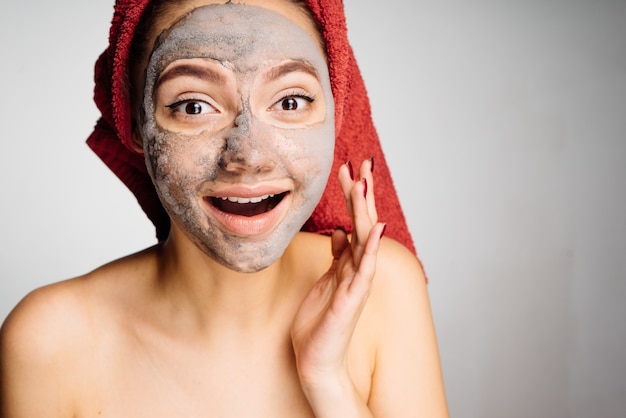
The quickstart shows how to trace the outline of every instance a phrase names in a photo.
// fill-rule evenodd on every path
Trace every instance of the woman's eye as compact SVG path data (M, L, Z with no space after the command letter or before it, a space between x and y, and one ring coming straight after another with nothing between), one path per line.
M279 100L276 104L272 106L271 110L277 110L290 111L301 110L305 108L315 100L310 97L302 95L298 95L296 96L289 96Z
M184 100L166 106L176 112L179 112L188 115L198 115L208 113L218 113L217 109L208 103L203 101L191 100Z

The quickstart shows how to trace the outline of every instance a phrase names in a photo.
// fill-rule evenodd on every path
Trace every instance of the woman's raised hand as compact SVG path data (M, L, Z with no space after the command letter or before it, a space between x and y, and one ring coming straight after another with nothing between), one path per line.
M333 261L329 269L316 283L305 298L296 314L292 325L291 334L298 372L303 389L313 407L318 400L324 403L325 394L337 394L345 390L354 390L347 371L346 356L352 335L368 297L375 272L378 248L386 225L378 222L373 191L373 159L363 161L359 169L358 176L354 175L350 162L342 165L339 171L339 179L353 223L353 230L350 240L342 229L337 229L331 237Z

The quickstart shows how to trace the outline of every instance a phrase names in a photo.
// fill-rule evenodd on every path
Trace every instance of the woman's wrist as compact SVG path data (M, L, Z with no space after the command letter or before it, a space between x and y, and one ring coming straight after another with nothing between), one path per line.
M301 380L302 388L317 418L343 418L372 417L366 402L360 395L351 379L347 373L342 373L338 375L321 378Z

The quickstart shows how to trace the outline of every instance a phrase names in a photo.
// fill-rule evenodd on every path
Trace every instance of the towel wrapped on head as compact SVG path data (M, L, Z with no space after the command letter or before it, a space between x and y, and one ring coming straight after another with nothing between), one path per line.
M316 209L303 227L304 231L329 234L338 226L344 227L349 233L352 224L340 186L335 176L340 166L350 159L356 167L365 159L373 157L375 164L374 174L376 203L379 219L387 223L386 235L398 241L415 253L415 249L391 177L371 115L370 105L365 86L348 39L342 0L306 0L307 4L318 23L326 47L335 106L336 142L332 174L325 191ZM146 168L143 155L133 149L132 127L128 68L132 41L141 17L150 0L116 0L108 47L96 61L94 101L102 114L87 142L91 148L134 194L142 208L155 226L158 240L164 240L169 233L170 221L161 204Z

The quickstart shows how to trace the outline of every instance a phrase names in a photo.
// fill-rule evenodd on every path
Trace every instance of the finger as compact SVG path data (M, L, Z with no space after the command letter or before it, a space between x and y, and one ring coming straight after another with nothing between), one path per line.
M366 196L369 192L369 186L366 177L355 184L351 192L350 197L353 210L353 230L351 242L355 266L359 264L361 255L362 255L364 246L368 238L371 229L374 223L370 217Z
M327 271L331 276L335 277L340 258L345 251L345 248L349 246L349 243L345 229L341 226L337 226L331 235L331 253L333 258L332 263Z
M363 161L359 169L360 178L365 178L367 182L368 186L368 192L366 197L368 206L368 212L372 223L376 223L378 219L376 207L376 202L374 190L375 190L374 174L374 157L370 157L369 159Z
M377 257L381 239L386 226L384 223L377 223L372 229L367 241L361 261L356 271L350 280L343 281L338 290L345 297L339 298L335 294L334 303L336 312L341 312L339 317L343 318L345 329L353 330L369 297L373 280L375 276L376 270ZM341 306L337 306L340 298L342 300Z
M331 237L331 249L334 260L339 260L345 249L349 245L349 241L348 241L346 232L341 227L337 227L333 233Z
M357 266L357 270L355 275L349 286L349 292L354 294L355 297L362 298L366 298L370 290L372 281L375 275L378 252L382 238L386 228L386 223L378 223L371 228L365 247L364 247L360 262Z
M371 228L377 222L377 215L373 190L373 175L374 160L371 158L365 160L360 164L358 172L358 178L355 180L352 166L349 160L340 167L338 175L348 210L353 222L353 233L351 241L355 264L358 264L363 250L363 247Z
M354 178L354 174L351 162L347 161L346 163L339 167L338 178L345 199L348 212L351 218L353 217L353 211L351 199L350 197L351 191L355 184Z

